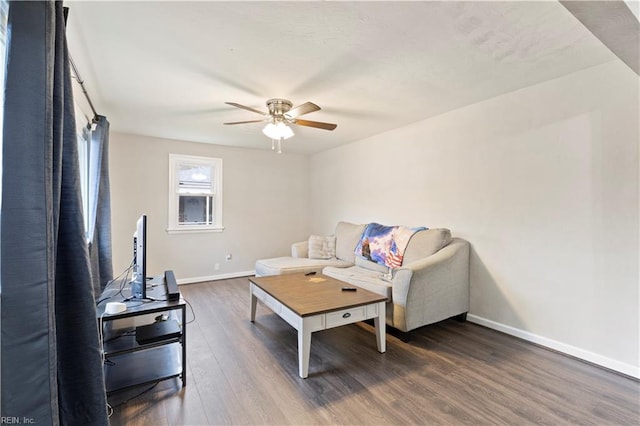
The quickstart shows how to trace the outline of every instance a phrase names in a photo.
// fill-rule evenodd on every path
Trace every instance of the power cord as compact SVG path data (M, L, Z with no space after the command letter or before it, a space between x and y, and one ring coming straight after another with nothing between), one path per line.
M111 414L109 414L109 418L111 416L116 408L120 407L137 398L149 392L153 389L158 385L160 381L156 381L155 383L148 388L133 396L121 402L116 405L112 406L108 404L108 406L111 410Z
M110 299L118 294L123 296L122 292L128 279L129 274L133 267L133 258L129 266L116 277L111 280L107 283L107 286L115 282L119 279L124 275L118 292L110 296L102 298L96 302L96 306L97 306L104 301Z
M186 322L186 324L188 324L192 323L196 321L196 317L195 312L192 306L189 301L185 298L183 298L185 302L186 302L190 309L193 317L194 318Z

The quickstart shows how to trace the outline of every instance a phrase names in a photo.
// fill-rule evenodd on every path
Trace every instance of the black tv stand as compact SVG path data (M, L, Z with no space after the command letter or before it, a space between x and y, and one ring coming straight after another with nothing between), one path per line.
M106 391L108 395L118 391L173 378L181 378L182 386L186 386L186 303L178 293L174 300L170 300L165 276L153 277L147 294L149 299L130 299L122 295L119 280L107 286L100 297L101 302L96 306L96 316L102 332L105 362L104 366ZM155 339L137 341L135 332L136 328L152 324L157 321L159 317L174 322L179 325L179 330L167 333ZM116 314L106 314L105 309L108 302L121 302L127 305L127 310ZM171 271L170 277L172 276L175 284L175 277Z

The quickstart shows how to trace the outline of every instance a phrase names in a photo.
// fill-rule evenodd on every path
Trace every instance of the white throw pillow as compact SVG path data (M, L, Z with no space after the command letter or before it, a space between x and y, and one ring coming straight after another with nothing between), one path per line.
M310 235L308 242L308 257L311 259L330 259L335 257L336 251L336 236L324 236Z

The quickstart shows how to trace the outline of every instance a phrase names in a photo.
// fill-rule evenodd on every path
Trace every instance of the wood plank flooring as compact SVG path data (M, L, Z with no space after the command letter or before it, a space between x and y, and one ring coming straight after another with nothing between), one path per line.
M416 330L409 344L387 334L387 353L377 353L374 327L361 323L313 333L312 338L309 378L298 378L296 330L259 303L255 323L249 322L249 291L246 277L181 286L180 291L193 307L196 320L188 325L187 340L188 384L183 390L178 379L164 381L136 398L149 387L118 393L109 398L114 409L111 425L393 425L425 424L520 425L538 424L551 425L640 425L640 382L477 325L449 320Z

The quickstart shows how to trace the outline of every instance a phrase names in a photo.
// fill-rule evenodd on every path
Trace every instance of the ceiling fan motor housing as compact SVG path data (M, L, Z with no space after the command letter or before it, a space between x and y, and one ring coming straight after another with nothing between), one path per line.
M292 104L289 100L277 98L267 100L266 104L269 110L270 115L275 116L282 116L292 108Z

